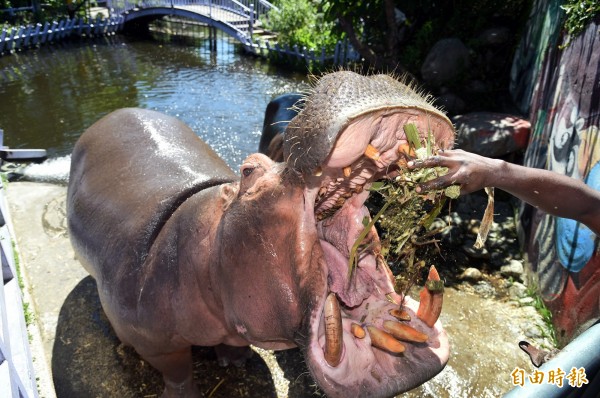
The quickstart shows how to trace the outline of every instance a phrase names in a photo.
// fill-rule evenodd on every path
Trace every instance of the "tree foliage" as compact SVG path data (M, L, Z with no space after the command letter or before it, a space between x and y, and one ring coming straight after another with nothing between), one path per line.
M466 42L470 40L483 30L499 22L514 27L515 37L519 32L521 26L525 23L530 6L531 0L459 0L451 1L383 0L328 0L323 6L325 19L344 32L355 48L370 66L380 69L392 69L400 72L413 69L420 64L429 48L438 40L445 37L457 37Z
M270 10L266 24L267 29L271 30L278 33L278 42L283 44L304 46L310 49L319 50L324 47L330 52L341 37L342 36L334 31L335 21L326 21L323 14L319 9L319 2L310 0L279 0L274 3L280 10Z

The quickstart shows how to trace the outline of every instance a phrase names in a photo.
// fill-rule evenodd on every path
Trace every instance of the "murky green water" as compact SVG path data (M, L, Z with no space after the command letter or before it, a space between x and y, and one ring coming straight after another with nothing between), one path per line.
M219 37L216 53L207 51L208 44L198 39L191 45L180 42L167 44L151 40L132 39L116 36L111 38L57 45L0 57L0 128L4 130L4 144L12 148L45 148L51 158L69 155L76 140L85 129L105 114L122 107L139 107L157 110L180 118L209 143L235 170L248 154L257 151L266 104L277 94L306 88L305 77L270 65L261 59L242 54L233 42L225 37Z

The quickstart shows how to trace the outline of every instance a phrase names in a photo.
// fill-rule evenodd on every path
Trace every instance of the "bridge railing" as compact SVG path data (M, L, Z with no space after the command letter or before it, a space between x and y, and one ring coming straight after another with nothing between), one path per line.
M107 0L107 7L111 14L120 14L137 8L160 7L204 6L208 7L216 12L220 9L230 11L249 19L255 20L265 16L272 9L277 7L265 0L136 0Z

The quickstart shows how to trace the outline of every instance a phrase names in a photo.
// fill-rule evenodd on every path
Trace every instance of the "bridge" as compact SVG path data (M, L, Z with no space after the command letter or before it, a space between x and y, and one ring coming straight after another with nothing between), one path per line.
M240 42L246 50L253 51L256 36L264 34L260 19L265 18L270 9L278 9L266 0L141 0L133 3L127 0L107 0L106 5L110 17L122 16L124 26L133 21L141 21L146 22L166 16L175 16L195 20L222 31Z

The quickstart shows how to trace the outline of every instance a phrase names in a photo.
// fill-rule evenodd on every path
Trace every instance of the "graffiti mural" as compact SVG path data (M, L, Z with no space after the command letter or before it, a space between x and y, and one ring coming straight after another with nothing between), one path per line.
M547 33L546 37L556 37L557 43L545 43L544 54L531 100L530 117L532 124L532 134L525 159L526 166L545 168L583 181L596 190L600 189L600 28L597 17L580 36L571 39L570 44L564 48L559 45L568 39L555 33L561 29L560 23L545 27L554 31ZM584 225L573 220L551 216L535 209L524 207L521 212L521 226L528 238L528 256L532 272L544 301L553 314L553 320L559 342L565 344L600 318L600 238Z

